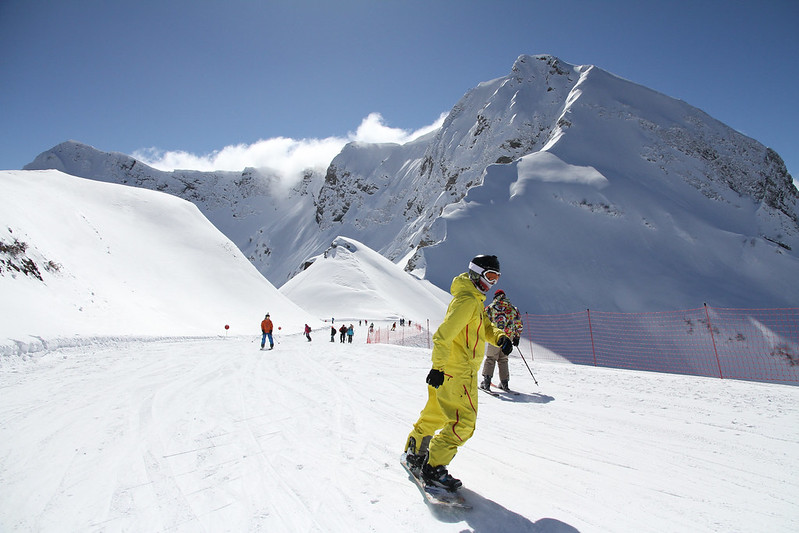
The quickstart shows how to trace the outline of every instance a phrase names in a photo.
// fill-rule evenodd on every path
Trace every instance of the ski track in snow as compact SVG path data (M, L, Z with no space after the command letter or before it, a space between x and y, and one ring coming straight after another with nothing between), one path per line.
M535 387L520 359L511 358L511 386L523 394L494 398L481 394L477 431L449 467L463 482L472 511L430 510L399 464L401 447L426 398L424 378L429 367L429 350L364 344L360 328L354 344L331 343L323 331L310 344L301 336L278 336L274 351L259 351L258 339L241 337L182 341L135 342L55 350L34 358L5 357L0 366L0 531L465 531L587 532L592 531L795 531L799 526L799 466L798 388L732 381L532 362L541 387Z

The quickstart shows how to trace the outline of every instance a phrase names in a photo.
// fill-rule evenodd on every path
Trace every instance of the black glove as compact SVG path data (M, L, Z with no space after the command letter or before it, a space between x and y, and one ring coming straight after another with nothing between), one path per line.
M512 342L514 346L518 347L520 340L521 339L517 336L515 337L514 337Z
M503 354L508 355L513 351L513 345L510 339L503 335L498 338L498 345L503 353Z
M435 369L431 369L427 376L426 381L429 385L437 389L439 387L443 384L445 375L442 371Z

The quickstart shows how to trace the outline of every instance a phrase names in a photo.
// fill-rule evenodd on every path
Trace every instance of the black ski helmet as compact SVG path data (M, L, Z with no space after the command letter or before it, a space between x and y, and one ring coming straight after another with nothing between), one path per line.
M489 270L493 270L500 273L500 264L497 257L494 255L478 255L471 260L471 264L473 264L484 269Z
M474 284L481 292L486 293L497 280L489 281L485 276L485 271L492 271L500 274L500 265L498 259L495 255L478 255L472 259L469 265L469 274L470 278Z

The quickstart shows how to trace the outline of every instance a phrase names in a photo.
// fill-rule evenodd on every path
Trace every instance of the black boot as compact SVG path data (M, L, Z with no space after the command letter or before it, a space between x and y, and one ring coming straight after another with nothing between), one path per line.
M426 462L428 453L417 450L415 437L409 437L405 452L405 461L411 471L415 476L420 477L422 469Z
M487 391L490 391L491 383L491 376L485 375L483 375L484 380L480 383L479 387Z
M503 391L510 392L509 385L508 386L509 381L508 380L504 380L500 382L500 387Z
M449 474L445 465L441 465L434 467L426 463L422 469L422 478L426 485L442 488L450 492L454 492L463 485L461 481L453 477Z

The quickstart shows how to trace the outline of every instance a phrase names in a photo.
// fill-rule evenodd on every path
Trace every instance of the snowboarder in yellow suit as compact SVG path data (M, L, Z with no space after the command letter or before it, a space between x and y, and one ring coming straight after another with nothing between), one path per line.
M406 462L428 484L454 491L461 487L461 482L449 475L446 468L458 450L472 435L475 428L478 400L478 379L485 349L485 341L510 352L513 347L509 338L488 320L483 306L487 292L499 279L499 263L496 257L482 255L474 258L469 265L469 271L454 278L450 290L453 298L448 307L444 320L433 336L432 368L426 379L428 385L428 400L406 442Z

